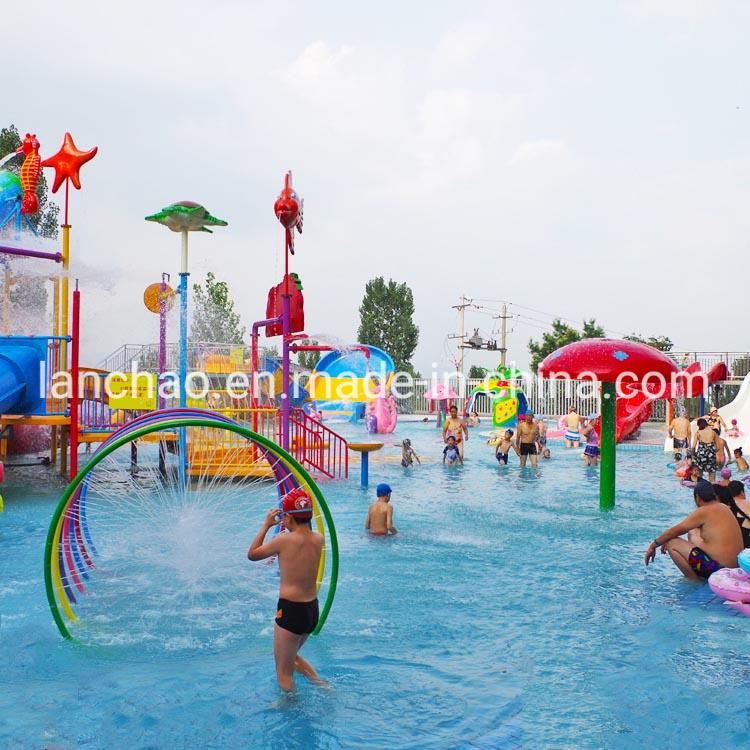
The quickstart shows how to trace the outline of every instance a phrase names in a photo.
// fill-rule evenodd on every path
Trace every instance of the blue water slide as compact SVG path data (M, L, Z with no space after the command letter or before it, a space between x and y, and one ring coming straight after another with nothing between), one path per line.
M366 345L369 352L369 359L361 349L346 351L332 351L321 358L315 366L315 371L319 373L325 372L332 377L337 377L347 375L362 378L369 374L374 374L384 379L395 371L395 365L393 359L383 350L374 346Z
M17 339L11 338L0 339L0 414L35 414L44 413L44 394L40 392L40 377L44 376L40 364L46 362L46 341L20 337Z

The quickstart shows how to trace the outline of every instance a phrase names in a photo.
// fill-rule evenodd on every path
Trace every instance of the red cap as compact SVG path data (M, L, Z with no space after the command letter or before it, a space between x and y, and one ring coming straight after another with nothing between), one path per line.
M304 521L309 520L312 516L312 501L307 491L300 487L299 486L282 497L281 506L282 511L292 514L295 518Z

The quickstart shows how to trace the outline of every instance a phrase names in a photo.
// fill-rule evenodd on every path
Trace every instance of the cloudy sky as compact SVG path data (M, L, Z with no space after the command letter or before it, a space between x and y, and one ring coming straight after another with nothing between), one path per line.
M156 340L156 319L142 307L142 289L166 271L178 273L179 237L142 218L175 200L196 199L230 226L191 240L191 280L201 280L210 269L229 282L245 324L263 316L267 289L280 279L282 234L271 209L287 168L305 202L305 229L294 265L305 285L308 330L354 340L365 280L380 274L411 285L422 338L414 362L424 371L452 360L458 296L465 293L487 309L514 302L510 354L525 364L527 339L540 336L555 314L577 323L593 315L612 333L669 334L679 349L732 350L747 348L746 296L750 234L750 99L748 91L750 5L740 0L622 0L578 2L288 2L134 0L124 3L38 1L29 27L29 6L16 2L3 9L6 72L2 121L38 134L44 157L56 152L69 129L81 149L99 145L99 156L82 169L83 190L72 197L74 271L85 293L83 353L92 365L120 344ZM468 311L467 325L491 336L492 309ZM494 364L495 356L480 353L466 363Z

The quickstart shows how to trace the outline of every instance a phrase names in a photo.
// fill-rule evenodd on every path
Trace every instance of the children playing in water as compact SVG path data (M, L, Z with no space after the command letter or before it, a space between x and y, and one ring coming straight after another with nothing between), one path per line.
M448 465L463 464L463 462L459 447L455 437L452 435L447 438L447 443L443 451L443 463Z
M454 438L461 457L462 459L464 454L463 442L469 438L469 432L465 420L458 417L458 410L455 405L451 405L448 418L446 418L443 428L443 441L447 444L451 436Z
M744 457L742 447L734 448L733 455L733 460L729 463L735 463L737 467L738 472L743 473L747 472L750 468L747 461Z
M402 441L402 454L401 463L402 467L407 468L412 466L415 459L420 465L421 463L420 459L411 446L411 441L407 438Z
M510 451L513 450L518 454L516 447L513 441L513 430L507 429L501 438L497 441L495 453L496 459L501 465L507 465Z
M369 507L365 523L365 528L372 536L381 536L394 535L398 533L396 528L393 524L393 507L390 503L392 489L388 484L382 483L377 485L376 492L376 501L372 503Z
M581 419L580 415L576 411L576 407L571 404L568 415L564 419L566 427L565 438L566 448L579 447L580 441L580 433L579 431Z
M536 420L536 424L538 432L537 445L537 451L540 455L544 455L547 443L547 425L546 420L540 416Z
M724 567L736 567L738 554L743 548L742 533L731 509L719 502L712 485L702 480L694 489L694 501L697 509L681 522L658 535L649 545L644 556L644 561L647 566L655 560L656 551L660 546L662 554L668 554L674 563L685 576L693 580L705 580L715 571ZM687 533L687 540L681 537Z
M583 456L587 466L597 466L600 454L599 441L599 436L594 424L597 414L591 414L587 419L581 431L581 435L585 438L587 442Z

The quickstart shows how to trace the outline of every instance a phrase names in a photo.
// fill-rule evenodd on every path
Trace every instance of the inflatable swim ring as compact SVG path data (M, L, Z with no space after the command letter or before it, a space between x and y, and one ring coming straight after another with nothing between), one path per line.
M709 585L714 593L732 602L741 602L745 603L750 602L750 576L739 568L722 568L713 573L708 580Z
M741 569L750 576L750 549L746 549L739 553L738 558L738 564Z

